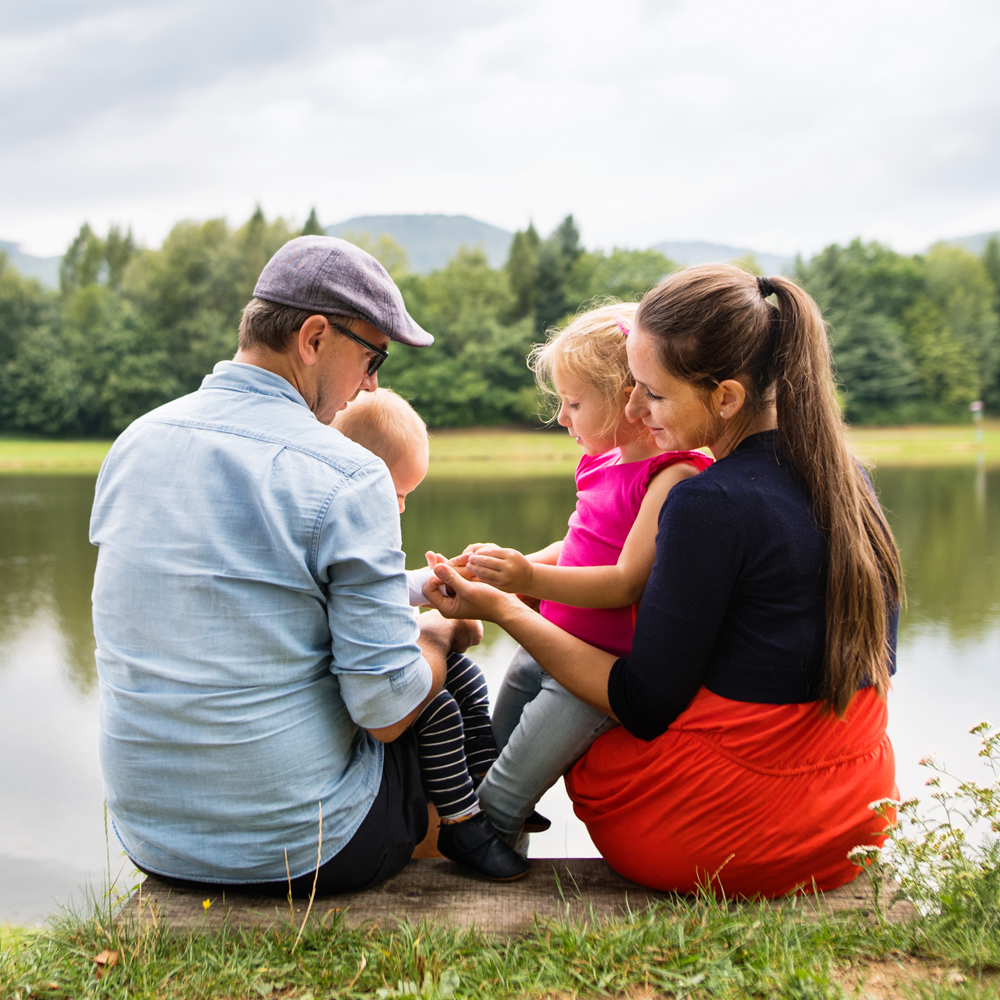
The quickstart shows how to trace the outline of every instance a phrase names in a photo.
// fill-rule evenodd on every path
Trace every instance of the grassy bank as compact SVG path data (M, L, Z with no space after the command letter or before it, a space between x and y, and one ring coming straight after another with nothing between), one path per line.
M336 918L325 926L307 927L298 942L296 929L225 930L213 936L116 926L100 914L87 920L61 919L43 930L0 928L0 997L23 1000L28 997L189 998L387 998L632 996L737 998L771 996L819 1000L856 995L984 998L997 995L997 943L973 940L931 918L893 925L856 912L818 918L808 905L782 909L753 904L730 906L711 899L682 899L610 921L539 923L531 934L509 940L435 926L353 929Z
M37 930L0 924L0 1000L87 996L141 1000L273 997L306 1000L413 998L419 1000L595 997L733 999L750 997L841 1000L847 997L984 998L1000 996L1000 845L988 838L973 846L983 826L1000 830L1000 733L984 722L970 730L981 742L989 784L952 777L932 759L923 762L933 774L935 807L926 812L918 803L873 802L873 822L890 836L886 849L858 848L851 852L876 890L876 905L832 914L819 911L808 897L769 903L729 903L706 894L673 898L615 919L538 920L529 934L510 938L454 929L440 923L383 928L377 924L350 928L339 909L310 922L299 906L271 930L224 928L215 933L168 932L163 918L115 921L109 901L96 900L87 915L58 917ZM886 885L898 883L900 895L918 904L901 923L886 920Z
M478 428L458 431L437 431L432 434L430 476L437 478L466 478L572 474L581 451L568 434L549 431ZM985 425L982 444L976 442L972 426L918 426L887 428L855 428L850 434L858 454L882 466L969 466L981 460L992 466L1000 465L1000 421L988 421ZM0 436L0 473L96 473L111 443L107 441L53 441Z

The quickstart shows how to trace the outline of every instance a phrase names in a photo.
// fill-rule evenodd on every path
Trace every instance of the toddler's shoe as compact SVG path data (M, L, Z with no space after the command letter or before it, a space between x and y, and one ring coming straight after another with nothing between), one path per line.
M485 813L481 812L471 818L458 823L444 823L440 825L437 846L441 854L486 878L495 881L512 881L523 877L530 868L529 862L509 846L494 829Z

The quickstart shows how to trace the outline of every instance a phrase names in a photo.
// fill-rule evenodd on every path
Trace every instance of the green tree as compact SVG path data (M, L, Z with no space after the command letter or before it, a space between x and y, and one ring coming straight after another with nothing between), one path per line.
M977 371L979 385L973 399L985 388L993 404L1000 373L1000 325L995 304L996 288L983 261L961 248L939 243L932 247L926 256L927 294L942 312L949 335L960 343Z
M499 318L510 314L514 298L505 272L491 269L482 251L462 248L445 268L424 277L410 274L399 283L409 310L416 320L435 336L435 345L421 351L394 346L379 378L409 400L431 426L461 426L530 420L536 408L533 378L524 361L533 339L530 316L508 326Z
M918 379L916 367L905 345L902 326L890 317L860 307L855 310L840 312L838 322L833 324L831 334L837 377L843 388L844 413L848 419L862 423L890 423L906 418L906 406L912 404L918 392Z
M541 334L556 324L575 308L570 288L572 273L575 264L584 251L580 244L578 230L570 214L560 224L539 247L537 273L537 296L535 306L535 329Z
M1000 317L1000 241L995 234L987 243L981 259L985 270L993 286L994 292L993 304L995 313ZM983 394L987 403L994 412L1000 411L1000 373L994 379L992 383L986 386Z
M675 264L657 250L631 250L614 248L609 256L599 252L583 252L577 259L573 267L567 287L567 297L571 308L577 308L593 300L612 297L627 301L636 301L676 268Z
M888 422L911 419L918 415L919 373L906 340L904 313L924 293L925 275L922 261L901 255L879 244L855 240L846 247L832 245L806 263L798 259L795 277L816 300L831 329L831 341L838 377L844 389L845 412L849 419L861 422Z
M988 240L981 259L983 266L994 288L994 308L1000 315L1000 239L995 235Z
M73 359L61 351L58 336L48 328L27 329L19 340L15 355L5 367L3 375L3 392L0 396L0 415L4 429L53 436L72 432L78 426L80 385L80 376Z
M279 247L293 235L282 218L268 222L258 208L246 223L233 233L221 218L201 223L183 222L173 228L159 251L141 250L128 270L122 292L141 315L148 331L148 350L165 352L168 375L175 380L179 394L195 390L217 361L232 357L236 350L238 325L242 309L250 299L261 269Z
M951 409L962 407L978 397L981 387L980 373L973 356L964 342L953 334L943 310L930 297L922 296L904 314L907 342L916 364L924 397L932 402Z
M104 242L104 256L107 267L107 285L116 290L120 290L123 282L126 269L134 254L136 249L131 229L123 236L118 225L112 225Z
M505 267L509 282L515 301L508 317L511 321L522 319L534 313L538 295L538 262L541 239L530 221L526 230L516 232L512 240Z
M96 235L88 224L84 223L69 247L60 264L60 288L63 294L67 295L77 288L84 287L97 283L101 274L102 267L106 266L106 254L105 243Z
M6 253L0 250L0 367L13 357L20 339L33 329L54 327L58 322L58 300L56 295L46 289L36 280L23 277L10 263Z
M978 363L988 375L992 373L987 366L1000 363L1000 335L994 303L995 288L984 263L962 248L937 243L926 255L926 292L944 311L955 335L966 343Z
M319 222L315 207L313 206L300 234L303 236L312 235L325 235L325 231Z

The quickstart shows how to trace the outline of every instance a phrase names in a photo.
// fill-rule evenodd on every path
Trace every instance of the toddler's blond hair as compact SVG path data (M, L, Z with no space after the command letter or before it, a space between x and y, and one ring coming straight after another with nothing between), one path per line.
M553 380L553 370L557 368L575 382L596 388L603 396L607 409L606 430L614 427L622 414L622 394L634 386L634 379L628 365L625 335L614 316L620 316L628 330L632 328L637 307L635 303L619 303L602 305L576 317L563 330L551 332L547 343L534 346L528 357L528 365L534 372L538 386L548 397L558 397Z
M372 392L363 392L342 411L337 414L330 425L383 460L390 471L417 446L427 446L428 437L425 423L407 401L388 388L380 388Z

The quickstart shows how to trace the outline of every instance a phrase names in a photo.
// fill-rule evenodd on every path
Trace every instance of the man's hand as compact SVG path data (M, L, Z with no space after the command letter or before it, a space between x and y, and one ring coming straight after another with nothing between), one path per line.
M533 575L533 564L521 553L517 550L495 546L482 546L468 557L467 568L480 580L508 593L523 594L530 594Z

